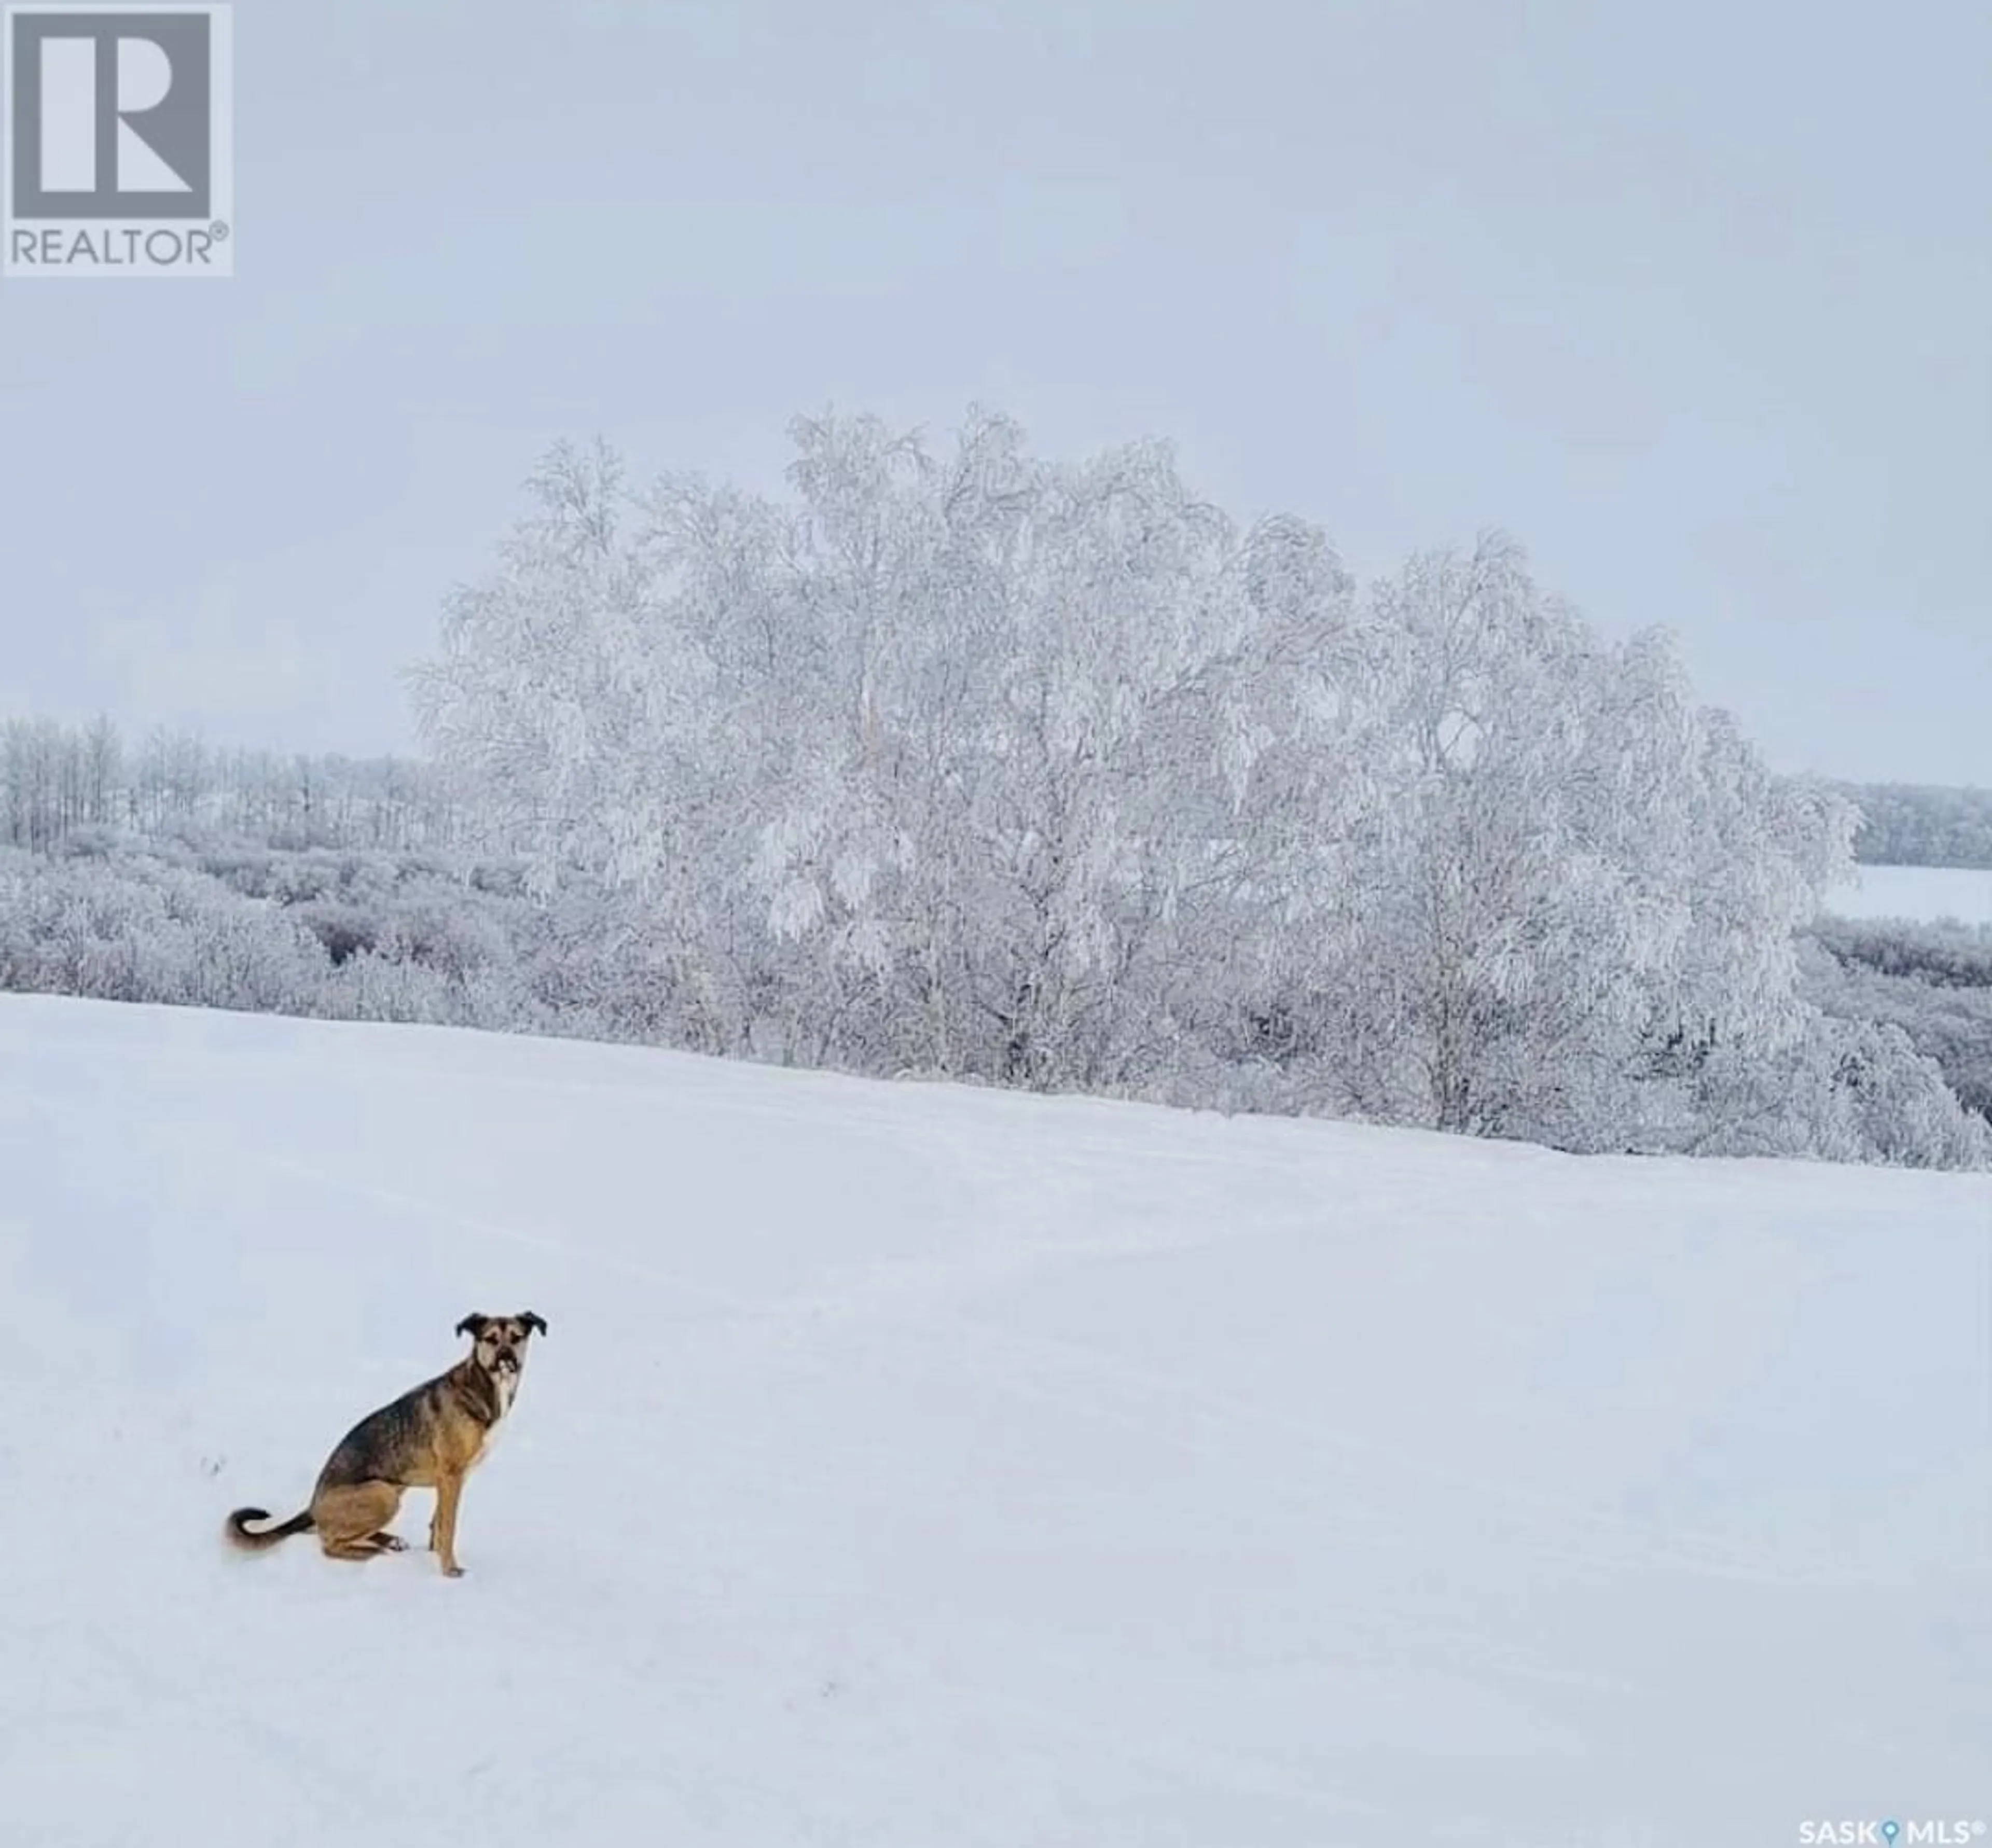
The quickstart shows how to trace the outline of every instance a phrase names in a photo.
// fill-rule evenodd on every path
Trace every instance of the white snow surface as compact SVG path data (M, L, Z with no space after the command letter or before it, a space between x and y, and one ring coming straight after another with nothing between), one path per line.
M1849 918L1900 919L1930 922L1948 919L1972 924L1992 924L1992 869L1864 865L1856 868L1856 882L1833 889L1824 908L1828 912Z
M632 1048L0 996L0 1838L11 1848L324 1848L462 1840L486 1848L1363 1848L1365 1844L1784 1844L1807 1819L1992 1812L1992 1190L1983 1178L1799 1164L1591 1159L1411 1133L787 1072ZM411 1550L360 1566L328 1561L308 1536L251 1557L222 1541L231 1506L295 1511L329 1447L359 1416L454 1361L463 1313L534 1309L546 1316L509 1427L464 1495L456 1582L422 1548L431 1498L411 1492L397 1523Z

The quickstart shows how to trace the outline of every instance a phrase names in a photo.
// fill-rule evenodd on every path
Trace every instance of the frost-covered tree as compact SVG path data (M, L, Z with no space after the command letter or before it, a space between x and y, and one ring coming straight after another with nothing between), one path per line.
M677 479L628 497L612 458L561 450L533 483L538 509L513 537L502 571L454 603L444 656L419 673L423 714L439 751L489 787L509 826L532 829L542 882L582 864L644 892L660 938L680 946L708 987L744 997L746 964L795 996L793 1023L821 1054L1041 1083L1117 1082L1171 1061L1165 1009L1195 953L1190 927L1246 864L1226 783L1262 711L1294 700L1298 643L1335 613L1311 597L1275 609L1271 536L1240 542L1226 520L1187 493L1162 448L1131 448L1072 470L1028 459L1006 420L977 418L944 462L868 419L799 424L796 506L781 508ZM1318 588L1346 592L1331 556L1317 547Z
M1131 447L1071 469L1027 460L1013 424L981 418L941 464L869 423L806 424L796 479L807 500L797 554L817 654L832 665L830 698L814 702L804 771L776 786L752 873L778 932L827 931L835 952L908 1004L881 1018L899 1057L938 1070L975 1069L1009 1082L1090 1085L1135 1081L1174 1062L1172 1023L1213 968L1207 950L1248 909L1235 772L1271 710L1294 693L1274 677L1300 671L1293 633L1332 622L1346 587L1325 547L1316 559L1318 595L1276 609L1267 585L1277 541L1267 533L1245 537L1185 489L1164 448Z
M1468 555L1429 554L1374 588L1352 640L1356 666L1340 682L1355 709L1342 728L1341 815L1318 845L1309 932L1291 939L1291 979L1302 991L1282 1012L1283 1024L1306 1046L1324 1102L1389 1120L1588 1146L1663 1145L1686 1073L1713 1044L1780 1046L1796 1029L1791 933L1816 909L1816 892L1844 859L1850 813L1827 796L1769 776L1723 716L1696 708L1671 647L1656 633L1611 645L1533 585L1517 548L1494 537Z

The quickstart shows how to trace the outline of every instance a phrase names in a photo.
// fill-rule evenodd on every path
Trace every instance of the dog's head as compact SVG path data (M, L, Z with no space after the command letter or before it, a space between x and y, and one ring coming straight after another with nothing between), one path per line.
M495 1376L510 1376L515 1379L522 1370L527 1342L533 1331L545 1334L547 1324L536 1313L529 1311L517 1315L500 1316L473 1314L466 1316L457 1325L457 1333L470 1335L473 1342L473 1356L479 1367Z

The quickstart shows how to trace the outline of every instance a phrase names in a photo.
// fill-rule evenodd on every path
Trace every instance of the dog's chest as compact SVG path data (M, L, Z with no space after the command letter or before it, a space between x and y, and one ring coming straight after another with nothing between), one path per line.
M499 1376L496 1379L497 1416L485 1430L476 1453L469 1461L473 1467L489 1455L507 1420L517 1386L517 1376Z

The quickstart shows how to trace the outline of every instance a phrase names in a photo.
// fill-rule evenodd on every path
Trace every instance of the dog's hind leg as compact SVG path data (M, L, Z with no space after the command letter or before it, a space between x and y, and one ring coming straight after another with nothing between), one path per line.
M312 1513L323 1551L328 1556L349 1560L365 1560L385 1551L400 1550L401 1543L384 1530L397 1512L402 1492L395 1484L377 1480L324 1489L313 1499Z
M350 1561L360 1561L374 1557L391 1550L370 1537L350 1541L326 1540L322 1550L329 1558Z

